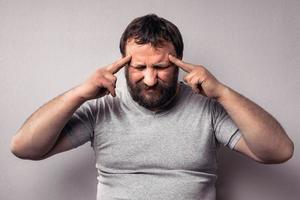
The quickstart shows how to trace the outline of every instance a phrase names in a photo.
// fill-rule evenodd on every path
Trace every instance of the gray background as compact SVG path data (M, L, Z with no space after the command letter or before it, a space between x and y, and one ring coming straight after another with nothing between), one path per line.
M144 1L105 1L87 0L67 1L53 0L49 1L33 0L24 1L0 0L0 77L1 81L0 90L1 95L0 102L0 134L0 199L10 200L25 199L37 200L96 199L96 175L93 152L88 143L74 150L60 154L43 161L31 161L21 160L13 156L9 150L10 139L30 114L47 101L85 80L96 68L111 63L120 57L118 46L120 36L126 26L133 18L153 12L175 23L181 31L185 42L184 61L206 66L219 80L253 100L270 112L279 120L295 144L295 153L293 158L286 163L278 165L261 165L239 154L223 148L219 155L220 165L218 185L218 200L242 200L262 199L266 200L299 199L300 195L299 150L299 105L300 97L299 76L300 50L299 35L300 1L295 0L253 1L232 0L220 1L164 1L160 0ZM123 71L118 73L119 80L118 84L124 84Z

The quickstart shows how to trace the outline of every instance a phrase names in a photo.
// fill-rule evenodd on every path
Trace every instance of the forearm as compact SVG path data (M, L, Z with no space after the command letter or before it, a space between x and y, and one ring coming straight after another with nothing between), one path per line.
M204 66L187 63L169 54L169 60L176 65L188 73L184 78L184 81L192 88L194 92L199 93L210 98L215 98L225 109L229 115L241 131L243 138L241 148L240 147L241 152L251 157L255 153L255 159L265 162L282 161L291 157L293 153L293 143L286 134L284 130L278 122L269 114L256 104L218 81Z
M25 122L14 137L11 144L11 148L13 152L20 157L25 157L30 158L42 156L46 153L53 147L59 136L61 131L72 115L76 110L84 101L78 94L77 96L76 87L51 100L45 104L32 114Z
M247 144L252 152L257 156L263 160L280 159L286 157L293 152L293 142L289 138L280 124L276 121L277 120L273 117L262 108L250 100L231 89L227 87L225 87L222 93L222 96L217 100L222 105L241 131L244 139Z

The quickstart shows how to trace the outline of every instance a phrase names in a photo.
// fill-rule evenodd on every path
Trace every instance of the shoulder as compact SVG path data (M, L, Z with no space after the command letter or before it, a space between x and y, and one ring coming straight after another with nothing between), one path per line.
M116 88L116 95L114 98L113 96L109 94L97 99L93 100L93 103L98 109L102 111L106 111L113 110L123 105L126 100L126 87L118 87L120 88Z
M198 114L202 113L203 114L212 115L216 115L216 114L221 112L224 110L220 103L219 104L217 100L216 99L207 97L201 94L194 93L192 89L187 85L182 82L180 83L181 88L179 104L180 104L179 107L187 112L191 114L193 113Z
M119 88L121 89L116 89L116 97L114 97L109 94L99 98L89 100L84 102L77 110L86 111L88 110L94 113L102 110L105 110L110 107L114 107L118 105L120 105L121 102L124 101L125 97L125 92L123 88Z
M181 90L180 95L180 103L184 105L185 106L205 107L206 107L212 104L215 100L211 98L209 98L201 94L194 93L192 89L189 86L182 82L180 82L180 86Z

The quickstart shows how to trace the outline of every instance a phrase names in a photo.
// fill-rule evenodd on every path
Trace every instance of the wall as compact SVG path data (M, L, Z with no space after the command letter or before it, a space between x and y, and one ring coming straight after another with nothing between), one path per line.
M228 0L224 1L165 1L161 0L143 1L100 1L92 0L62 1L56 0L48 1L30 0L24 1L0 0L0 81L0 110L0 128L1 132L0 147L0 199L12 200L23 199L39 200L92 199L96 199L96 175L93 152L88 143L78 148L42 161L20 160L11 154L9 148L10 139L30 114L47 101L84 81L96 68L111 63L120 57L118 46L120 36L125 27L133 18L149 13L155 13L177 24L182 33L185 42L184 61L206 66L218 79L256 102L274 115L281 123L295 143L295 153L293 158L286 163L278 165L262 165L227 149L220 149L219 161L218 200L242 200L262 199L266 200L299 199L300 194L299 151L299 120L300 82L299 77L300 49L299 0L251 1ZM119 80L118 84L124 84L123 71L118 73Z

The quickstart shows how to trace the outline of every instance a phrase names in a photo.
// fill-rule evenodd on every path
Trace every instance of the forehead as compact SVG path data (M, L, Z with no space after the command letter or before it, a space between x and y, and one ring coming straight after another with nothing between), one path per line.
M155 47L149 43L145 44L138 44L132 39L127 41L126 47L126 51L125 51L128 56L129 53L132 57L131 62L151 62L168 61L168 54L171 54L176 55L174 48L174 47L171 42L166 42L161 45L162 46Z

